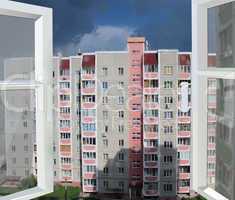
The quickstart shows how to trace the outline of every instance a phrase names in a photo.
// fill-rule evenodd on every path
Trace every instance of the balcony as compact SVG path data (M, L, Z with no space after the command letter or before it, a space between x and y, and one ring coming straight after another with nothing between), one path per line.
M84 109L95 108L96 104L95 102L82 102L81 107L82 108Z
M179 187L178 189L178 193L180 193L185 194L183 193L187 194L185 193L190 193L190 187L188 186L184 187Z
M144 117L144 123L147 124L158 124L159 122L159 118L157 117Z
M144 196L159 196L159 194L157 190L152 190L148 189L144 190L146 189L143 190Z
M60 127L59 130L61 132L71 132L71 127Z
M181 123L191 123L191 117L189 116L178 116L178 122Z
M148 176L144 175L144 178L143 178L145 182L157 182L159 178L157 177L159 176L155 176L147 175Z
M189 72L178 72L178 78L182 80L189 80L191 77L191 73Z
M144 102L144 108L147 109L159 109L160 105L159 107L159 103L153 102Z
M82 122L85 123L94 123L96 119L96 117L94 116L83 116L82 118Z
M60 88L59 91L60 94L68 94L66 95L70 94L71 90L70 88Z
M185 159L179 159L178 161L178 165L181 166L189 166L190 164L190 160L188 159L189 160Z
M96 159L89 159L83 158L83 161L84 165L93 165L94 164L95 166L96 162Z
M95 87L90 87L92 88L81 88L81 93L84 94L95 94L96 90Z
M84 172L83 174L83 178L88 179L95 179L96 177L96 172Z
M182 152L189 151L190 151L190 145L188 145L178 144L178 149L177 147L178 151Z
M60 113L60 119L70 119L71 117L70 113Z
M144 161L144 168L156 168L157 167L158 161Z
M62 107L70 107L71 106L71 102L69 100L65 101L61 101L63 100L59 101L59 106Z
M157 153L158 151L158 147L144 147L144 152L145 154L152 153Z
M59 78L60 81L66 81L70 80L70 75L60 75Z
M82 145L82 150L85 151L96 151L96 145Z
M81 79L84 80L95 80L96 78L96 77L95 73L89 73L83 72L81 75Z
M87 185L84 185L83 188L83 192L88 192L86 193L92 192L96 192L96 186L89 185L91 186Z
M190 173L179 173L179 179L190 179Z
M71 139L60 139L60 144L63 145L71 145Z
M178 137L191 137L192 134L191 131L178 131Z
M144 90L144 94L155 94L159 93L159 88L155 87L145 87Z
M61 164L61 168L67 170L71 170L72 168L72 164L71 163L69 164Z
M144 72L143 77L145 79L158 79L159 74L157 73L159 72Z
M144 132L144 139L158 139L158 133L156 132Z

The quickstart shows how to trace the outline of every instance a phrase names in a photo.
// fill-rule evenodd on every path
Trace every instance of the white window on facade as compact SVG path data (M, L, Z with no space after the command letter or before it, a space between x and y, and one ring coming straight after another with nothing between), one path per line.
M1 115L0 122L1 126L0 141L0 188L10 192L6 196L1 193L0 198L5 200L24 199L33 199L53 191L53 158L52 149L53 145L52 140L53 134L52 95L51 91L52 83L52 10L48 8L36 6L10 1L0 1L0 24L1 28L0 41L0 100ZM35 183L27 188L23 183L28 180ZM33 164L36 159L37 165Z
M234 170L235 166L234 122L235 108L235 44L235 36L234 32L235 18L235 2L232 0L193 0L192 3L192 93L192 128L193 132L192 143L192 188L207 199L234 200L235 196L234 190L235 186L235 174ZM210 159L213 155L213 160Z

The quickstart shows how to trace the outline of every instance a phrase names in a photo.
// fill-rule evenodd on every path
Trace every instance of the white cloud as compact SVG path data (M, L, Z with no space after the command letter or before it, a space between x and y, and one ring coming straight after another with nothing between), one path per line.
M135 34L135 29L133 28L128 27L112 26L98 26L96 29L89 33L87 33L81 36L76 36L80 39L74 42L71 42L63 47L57 50L57 52L62 52L63 54L72 55L76 54L79 50L79 49L83 52L99 51L120 50L125 50L126 48L127 40L128 36Z

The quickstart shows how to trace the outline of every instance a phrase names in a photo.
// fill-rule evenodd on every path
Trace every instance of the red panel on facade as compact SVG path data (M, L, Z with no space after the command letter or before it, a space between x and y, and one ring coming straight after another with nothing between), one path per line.
M216 56L213 55L209 55L208 58L208 66L211 67L216 67Z
M95 64L95 55L84 55L83 57L82 66L84 67L85 66L89 67L93 66L94 68Z
M158 59L157 54L151 53L145 53L144 56L144 64L153 65L158 63Z
M65 59L61 60L61 69L69 69L70 62L69 59Z
M179 55L179 64L182 65L191 65L191 61L190 56L189 54L181 54L183 55Z

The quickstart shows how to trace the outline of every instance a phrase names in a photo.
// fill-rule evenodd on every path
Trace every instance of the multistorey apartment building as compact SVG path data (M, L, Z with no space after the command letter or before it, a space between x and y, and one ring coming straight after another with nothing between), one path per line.
M53 78L54 104L54 144L53 148L54 156L54 178L57 183L70 183L75 186L81 187L84 193L119 193L133 196L160 197L166 198L174 197L178 194L191 194L190 180L191 122L191 53L174 50L164 50L150 51L145 48L145 39L141 37L128 38L127 51L109 51L81 54L69 57L54 57L53 61L54 69L52 74ZM211 127L208 149L208 175L211 174L208 182L213 183L215 172L215 146L213 137L215 132L215 119L208 114L208 121L213 125L207 125ZM181 111L181 105L182 93L181 88L182 83L187 83L188 87L187 98L187 111ZM27 156L34 162L31 173L37 174L36 159L36 150L33 155ZM208 97L210 109L215 109L215 97ZM210 95L215 95L213 80L207 85L213 89ZM214 61L214 55L209 55L210 61L212 66ZM15 166L9 165L12 171Z

